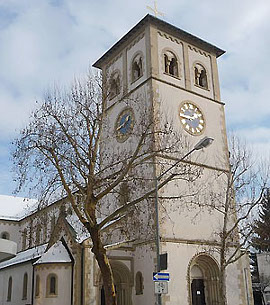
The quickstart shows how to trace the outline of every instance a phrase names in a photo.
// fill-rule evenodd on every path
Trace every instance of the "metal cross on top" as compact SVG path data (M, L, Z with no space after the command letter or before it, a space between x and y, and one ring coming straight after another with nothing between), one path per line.
M146 7L153 12L155 16L156 18L158 15L163 16L165 15L163 13L158 11L157 6L157 1L154 1L154 8L153 8L149 6Z

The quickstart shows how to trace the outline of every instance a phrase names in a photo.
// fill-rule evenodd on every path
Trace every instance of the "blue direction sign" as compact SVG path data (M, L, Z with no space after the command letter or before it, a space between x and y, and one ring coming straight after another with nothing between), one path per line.
M169 281L170 277L169 273L163 273L157 272L153 272L153 281Z

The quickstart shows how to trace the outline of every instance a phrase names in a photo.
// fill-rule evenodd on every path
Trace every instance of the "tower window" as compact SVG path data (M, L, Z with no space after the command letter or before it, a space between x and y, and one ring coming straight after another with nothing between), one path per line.
M140 271L136 273L135 284L136 295L142 295L143 293L143 277L141 272Z
M196 85L204 89L208 89L208 83L206 70L202 65L197 63L194 68L195 85Z
M142 64L142 57L141 55L137 55L133 60L132 65L132 81L136 81L138 79L143 75Z
M58 286L57 280L57 276L54 274L49 274L47 278L47 295L50 296L56 296L57 294L57 287L58 289L57 284Z
M27 295L28 281L28 274L26 273L24 274L23 283L23 291L22 300L26 300L27 299Z
M172 76L179 77L178 64L178 62L176 56L172 52L168 51L164 54L164 72Z
M118 72L114 72L116 73L113 73L109 82L109 99L111 99L120 94L120 77Z
M4 239L9 240L10 236L9 238L9 233L8 232L4 232L1 234L1 238Z
M9 277L8 284L7 300L9 303L11 301L12 295L12 277Z
M56 223L56 219L54 215L52 215L51 220L51 233L52 233L55 227Z

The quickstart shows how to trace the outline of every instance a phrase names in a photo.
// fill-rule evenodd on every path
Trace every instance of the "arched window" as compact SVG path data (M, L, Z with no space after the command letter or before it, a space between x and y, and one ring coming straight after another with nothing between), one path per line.
M2 233L1 234L1 238L4 239L9 240L10 237L8 232L4 232Z
M36 227L36 245L38 246L40 244L41 238L41 226L39 223Z
M176 56L172 52L168 51L164 53L164 72L172 76L179 77L178 61L177 60Z
M57 276L54 274L49 274L47 278L47 295L50 296L56 296L58 294L57 289L58 291L58 287Z
M27 231L25 228L22 233L22 250L25 250L26 248L27 233Z
M40 295L40 279L39 275L36 275L35 288L35 297L39 297Z
M143 75L142 62L142 57L139 53L137 56L135 56L132 62L132 81L136 81L138 79Z
M125 181L123 181L120 186L119 193L119 202L120 206L122 206L126 204L129 200L129 187L127 182Z
M204 89L208 89L208 83L206 70L201 64L197 63L194 68L195 85L196 85Z
M27 299L27 295L28 281L28 275L29 274L25 273L23 279L23 291L22 300L26 300Z
M11 301L12 295L12 277L9 277L8 284L7 300L9 303Z
M142 274L141 272L137 272L136 274L135 281L135 287L136 295L142 295L143 293L143 279Z
M56 222L56 219L54 215L52 215L51 220L51 232L53 232Z
M118 95L120 92L120 77L118 72L114 72L116 73L113 73L110 79L109 84L109 99L111 99Z
M28 235L28 242L29 248L31 248L33 244L33 221L30 221Z

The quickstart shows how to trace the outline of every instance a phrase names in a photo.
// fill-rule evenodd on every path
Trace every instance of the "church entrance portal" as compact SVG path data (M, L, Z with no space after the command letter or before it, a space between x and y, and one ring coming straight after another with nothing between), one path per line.
M219 274L219 269L217 263L209 255L201 254L194 258L190 265L189 273L190 285L190 305L206 305L219 304L219 292L218 288Z
M123 263L119 262L112 262L111 264L113 272L115 287L117 299L117 305L131 305L131 289L130 282L131 284L130 276L130 272L128 269ZM104 288L102 284L102 280L101 279L100 292L100 305L106 305L105 301L105 297Z
M204 284L204 280L202 279L193 279L191 284L192 298L192 305L206 305L205 301Z

